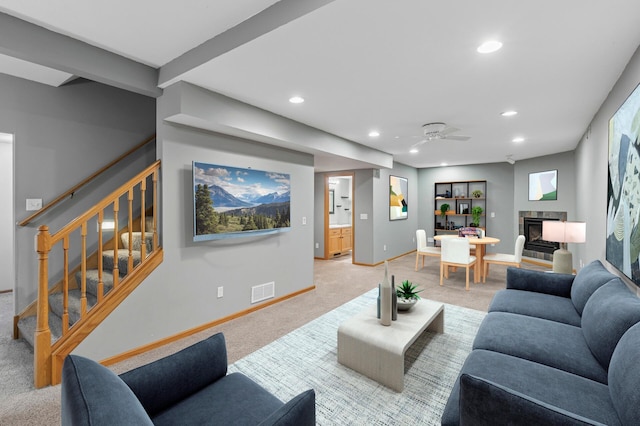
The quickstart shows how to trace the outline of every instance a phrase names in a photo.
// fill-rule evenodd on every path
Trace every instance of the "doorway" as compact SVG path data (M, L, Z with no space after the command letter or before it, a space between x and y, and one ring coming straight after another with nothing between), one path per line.
M0 187L0 202L8 208L0 209L0 237L3 242L0 248L0 270L5 271L6 280L0 280L0 292L13 291L15 296L15 236L14 207L14 172L13 168L14 146L14 135L7 133L0 133L0 181L4 182Z
M325 259L343 258L350 255L352 263L354 258L355 234L353 215L355 202L354 195L354 173L341 172L339 173L331 173L325 174L325 194L324 237Z

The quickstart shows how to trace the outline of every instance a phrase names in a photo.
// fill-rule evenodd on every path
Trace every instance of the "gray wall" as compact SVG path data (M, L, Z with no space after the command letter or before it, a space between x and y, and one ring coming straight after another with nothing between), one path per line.
M313 156L277 148L264 144L167 123L162 120L167 109L172 109L171 99L161 97L158 101L158 155L162 160L162 225L161 229L165 260L74 352L100 360L239 312L251 307L250 298L252 286L274 281L276 298L313 286L313 250L314 206L312 189L314 185ZM192 164L193 160L217 164L288 173L291 179L291 231L278 234L193 243ZM217 286L224 286L224 298L217 298ZM307 225L302 225L302 217L307 217Z
M420 197L419 228L426 230L429 239L434 235L434 204L435 192L434 183L439 182L478 180L487 180L485 221L487 234L500 239L500 243L487 248L487 252L502 252L507 253L512 252L517 230L513 223L514 197L514 167L506 162L478 165L442 167L420 169L418 173L419 177ZM492 211L496 216L491 217Z
M419 186L417 169L395 162L392 169L381 169L379 178L373 178L373 204L372 209L373 213L373 257L369 263L375 264L404 254L416 249L415 234L418 224ZM408 195L406 199L408 203L408 215L406 220L389 221L389 193L390 181L388 177L392 175L408 179Z
M605 262L607 209L608 149L608 121L640 82L640 47L635 53L587 129L575 152L576 160L576 192L581 195L576 200L577 217L587 222L587 232L586 243L577 245L574 256L588 260L599 259Z
M14 201L14 215L17 222L31 214L25 208L25 198L42 198L44 205L131 147L155 133L155 100L118 89L80 79L68 85L56 88L6 75L0 74L0 130L14 134ZM132 158L91 185L76 193L73 199L68 200L26 227L16 227L16 313L20 312L35 299L37 291L37 256L34 250L34 238L40 225L47 224L53 232L58 229L143 168L156 157L152 146L136 158Z

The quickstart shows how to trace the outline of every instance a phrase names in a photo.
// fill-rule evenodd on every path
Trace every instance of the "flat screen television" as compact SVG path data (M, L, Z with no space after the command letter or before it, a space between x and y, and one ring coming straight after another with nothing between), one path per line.
M290 209L290 175L285 173L257 170L250 168L241 168L194 161L192 166L193 186L193 241L201 241L269 234L289 231L291 226Z

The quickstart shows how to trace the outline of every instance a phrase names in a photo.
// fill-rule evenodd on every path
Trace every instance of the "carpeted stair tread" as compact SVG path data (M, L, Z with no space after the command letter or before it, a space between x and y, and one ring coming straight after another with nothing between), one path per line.
M91 294L97 297L98 280L99 272L96 268L92 270L86 270L86 290L88 294ZM103 270L102 276L104 293L102 294L105 295L113 288L113 273L107 270ZM81 284L81 271L76 272L76 280L79 286Z
M80 319L81 301L81 293L79 289L69 290L68 306L69 322L70 326ZM60 292L54 293L49 296L49 302L51 311L56 314L59 318L55 319L56 321L60 321L63 313L63 294ZM97 299L93 294L87 293L87 309L89 309L96 303Z
M35 332L37 327L37 318L36 315L20 319L18 323L18 328L20 333L20 337L30 344L32 348L34 345ZM52 343L58 340L62 336L61 319L53 313L49 311L49 324L51 335L51 339Z
M128 274L129 253L129 249L118 249L118 264L119 272L120 276L124 276ZM114 263L114 250L104 250L103 253L103 268L106 270L113 271ZM141 256L141 252L133 250L131 253L131 257L133 258L133 265L134 267L140 263Z
M141 251L142 239L142 233L138 231L138 232L131 232L132 245L132 249L137 251ZM144 240L145 240L147 254L151 252L153 247L153 232L146 231ZM129 232L124 232L121 236L122 243L124 248L127 249L129 248Z

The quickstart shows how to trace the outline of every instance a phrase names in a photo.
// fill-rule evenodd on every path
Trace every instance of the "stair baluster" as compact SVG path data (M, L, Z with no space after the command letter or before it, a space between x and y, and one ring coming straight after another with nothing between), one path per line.
M69 274L69 237L68 235L63 238L64 261L63 286L63 305L62 326L62 330L63 336L68 331L69 327L69 317L68 308L69 300L68 296L69 288L69 284L68 280Z
M113 243L114 257L112 273L113 277L112 289L116 289L118 285L119 281L119 261L118 242L118 238L117 238L119 226L118 223L119 203L119 199L115 199L114 202L113 212L114 222L114 234ZM133 192L129 188L129 193ZM100 254L100 258L102 259L102 254ZM131 270L129 268L128 272Z
M81 318L85 316L87 312L87 301L86 288L87 266L87 251L86 253L87 245L86 239L87 237L87 225L86 221L82 223L81 232L81 277L80 281L81 299L81 312L80 316Z

